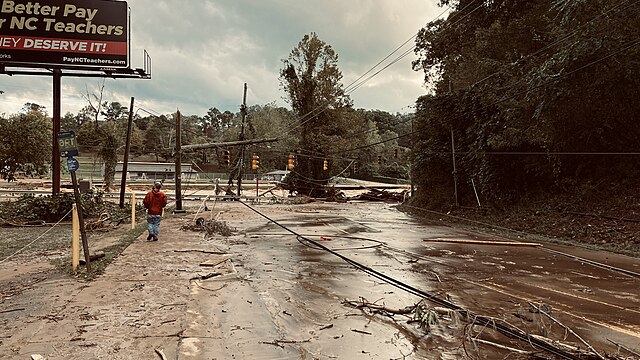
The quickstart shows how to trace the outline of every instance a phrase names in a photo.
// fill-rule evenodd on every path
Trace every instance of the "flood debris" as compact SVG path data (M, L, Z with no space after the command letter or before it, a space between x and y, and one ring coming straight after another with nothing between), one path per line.
M203 262L199 264L199 266L206 267L215 267L230 259L230 257L227 257L223 259L216 258L218 259L210 259Z
M384 202L402 202L406 201L409 195L408 190L404 190L400 192L391 192L384 190L371 189L366 193L364 193L349 199L352 200L377 201Z
M156 355L157 353L159 357L163 360L167 360L167 359L163 351L164 350L160 348L156 348L154 349L156 353Z
M357 329L351 329L352 332L354 332L367 335L373 335L372 333L365 331Z
M549 314L551 313L550 308L549 310L541 308L546 304L536 304L529 302L530 307L533 307L537 309L539 313L543 314L555 323L564 328L567 332L571 333L574 337L584 344L594 354L598 357L598 359L604 360L605 359L598 351L570 328L565 325Z
M277 339L272 341L260 341L261 344L264 344L276 346L282 348L284 348L284 344L292 344L307 343L311 341L311 337L310 339L300 340L299 340Z
M223 273L215 272L214 273L210 273L205 275L201 275L188 279L191 281L196 280L200 280L200 281L209 279L210 278L223 275L221 274Z
M536 247L540 247L544 245L537 243L530 242L506 241L499 241L479 240L457 239L422 239L426 242L447 243L454 243L476 245L486 245L509 246Z
M206 232L207 235L211 236L217 234L227 237L233 235L234 229L229 226L226 222L213 219L208 220L202 217L196 219L194 223L183 225L180 229L186 231Z

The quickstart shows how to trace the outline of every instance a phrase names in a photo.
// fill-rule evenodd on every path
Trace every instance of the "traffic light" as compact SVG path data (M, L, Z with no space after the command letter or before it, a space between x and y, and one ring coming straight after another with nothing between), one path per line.
M398 148L394 148L394 158L398 158Z
M358 163L356 162L354 162L353 167L353 171L354 173L358 173Z
M251 167L253 170L257 170L259 167L259 156L257 153L253 153L252 158Z
M380 164L382 164L382 155L378 155L377 159L377 163Z
M296 159L294 154L289 154L288 156L288 160L287 167L289 170L293 170L294 169L296 164L295 163L295 159Z
M230 151L226 150L224 150L223 153L223 157L222 164L226 166L230 166L229 165L231 161L231 158Z
M328 170L328 160L325 159L323 163L323 170L326 171Z

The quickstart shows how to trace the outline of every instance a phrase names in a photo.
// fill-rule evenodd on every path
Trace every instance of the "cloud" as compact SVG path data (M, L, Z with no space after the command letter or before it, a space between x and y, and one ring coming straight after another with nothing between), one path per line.
M313 31L337 52L345 86L351 83L416 33L419 29L441 12L435 1L413 0L265 0L261 1L249 0L128 0L131 11L131 67L143 67L142 53L145 48L153 59L152 80L109 79L105 81L105 100L128 104L131 96L136 97L136 102L158 113L169 113L178 108L185 114L203 115L209 107L237 111L242 100L243 83L248 83L249 93L247 101L250 105L273 102L286 107L279 84L278 75L282 62L305 34ZM410 62L415 57L411 54L373 78L351 94L355 107L400 112L408 111L407 107L426 91L422 85L423 74L411 70ZM35 102L51 108L51 79L46 77L22 76L0 76L0 88L6 92L0 96L0 112L15 112L26 102ZM96 89L101 79L63 78L63 112L77 112L85 103L86 88ZM414 45L411 40L403 50Z

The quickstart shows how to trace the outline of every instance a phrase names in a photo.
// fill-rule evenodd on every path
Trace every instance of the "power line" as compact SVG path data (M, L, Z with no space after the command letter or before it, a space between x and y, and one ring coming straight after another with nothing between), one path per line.
M395 64L414 50L416 46L414 46L392 61L392 62L364 80L359 81L390 57L401 49L418 35L419 32L417 32L401 45L394 50L382 60L375 65L366 72L351 83L344 89L345 94L349 94L353 92L386 69ZM314 109L297 119L298 124L288 130L283 130L286 134L302 126L319 115L324 109L332 103L328 101L318 106ZM450 5L447 9L434 18L431 22L435 21L452 8ZM459 11L461 12L479 0L473 0L462 9ZM463 20L467 16L471 14L469 13L462 18L457 20L452 26ZM482 3L471 12L472 13L485 4ZM296 124L291 124L288 126L292 126ZM310 119L303 120L308 117Z
M564 74L555 77L530 88L517 92L514 94L498 100L493 103L474 110L468 111L462 114L456 116L451 119L452 120L458 119L485 109L515 98L519 96L541 88L545 86L558 81L587 68L593 66L618 54L628 50L640 44L640 38L639 38L625 44L623 47L605 56L580 67ZM338 152L328 153L331 154L335 154L358 150L370 147L416 134L421 132L421 130L415 130L408 133L399 135L398 136L371 144L363 145Z
M554 46L563 42L579 33L582 28L595 21L613 12L617 12L621 7L631 0L625 0L620 3L594 17L569 34L528 55L524 58L511 65L522 65L524 62ZM359 87L388 67L392 65L403 57L407 56L411 52L408 50L385 67L361 82L353 88L353 92ZM467 87L469 89L503 72L504 68L494 73ZM463 20L477 10L484 4L481 4L472 10L454 23L449 25L450 28ZM640 2L640 0L637 0L620 10L623 11L628 9ZM372 146L381 144L396 139L390 139L372 144ZM508 90L518 85L520 83L517 83L502 91ZM473 2L464 7L460 12L470 6ZM398 138L405 137L403 136L399 136ZM416 49L415 45L412 49ZM443 27L439 30L442 31ZM532 88L527 91L533 90Z

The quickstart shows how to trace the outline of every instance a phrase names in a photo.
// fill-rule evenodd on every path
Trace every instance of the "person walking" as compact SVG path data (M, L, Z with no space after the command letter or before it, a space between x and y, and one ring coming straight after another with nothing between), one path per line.
M143 201L144 206L147 210L148 234L147 241L158 241L159 226L162 219L163 208L167 205L167 198L164 192L160 190L163 185L159 182L155 182L151 191L147 193Z

